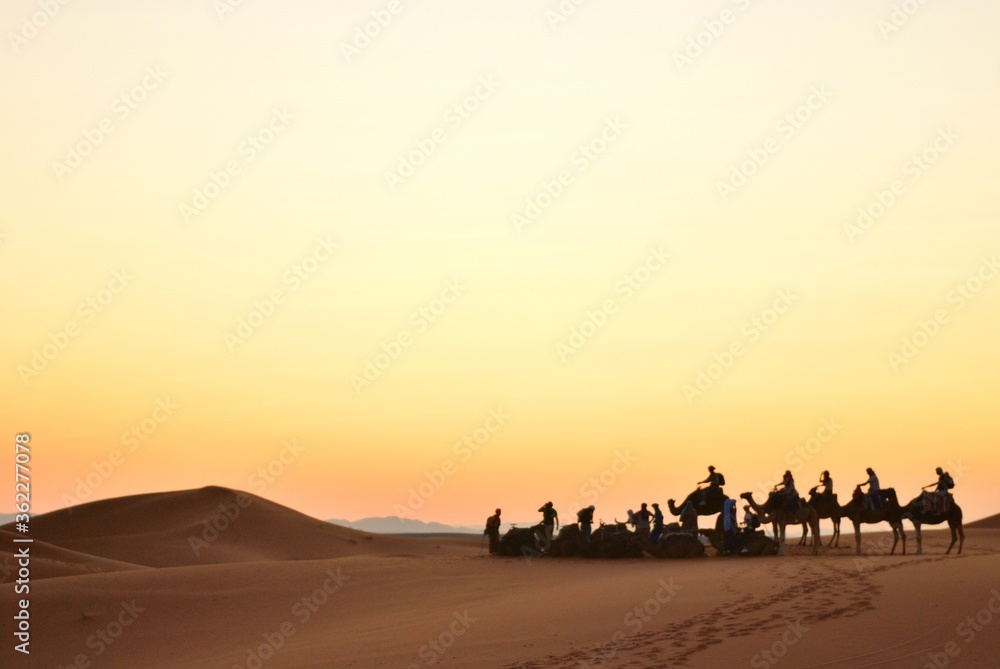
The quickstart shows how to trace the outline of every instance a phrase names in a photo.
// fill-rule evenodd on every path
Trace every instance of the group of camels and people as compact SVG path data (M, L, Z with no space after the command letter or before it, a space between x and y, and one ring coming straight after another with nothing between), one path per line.
M724 494L725 476L710 465L707 478L678 506L669 498L666 509L679 520L668 523L658 503L642 503L637 512L629 508L626 522L601 523L594 530L594 504L577 511L577 522L560 528L558 514L551 500L538 509L542 522L529 528L512 527L501 537L501 508L487 519L484 533L489 539L490 554L601 557L641 557L644 553L657 557L697 557L705 554L704 537L721 555L784 555L786 529L790 524L803 526L801 545L812 535L812 554L817 555L820 547L820 519L831 519L834 531L827 546L839 546L840 522L844 517L854 524L856 554L861 554L861 524L889 523L893 534L892 554L901 541L903 554L907 553L903 520L909 520L915 528L918 555L922 553L922 525L948 524L952 534L948 554L957 542L960 554L964 540L961 511L950 492L956 485L949 473L937 467L937 481L923 488L921 494L904 506L899 504L894 488L882 488L873 468L866 469L867 480L855 485L850 501L841 506L829 471L823 471L818 482L804 498L797 492L793 475L788 470L761 505L750 492L742 492L744 521L738 522L737 501ZM699 529L699 516L719 515L712 529ZM771 524L773 539L759 528Z

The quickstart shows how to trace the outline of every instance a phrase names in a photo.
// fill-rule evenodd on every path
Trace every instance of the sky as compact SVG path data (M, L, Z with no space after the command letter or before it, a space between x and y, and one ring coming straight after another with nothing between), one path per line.
M1000 367L1000 207L996 197L1000 45L994 37L1000 6L986 0L916 3L870 0L818 3L741 0L660 2L392 1L336 3L211 0L57 3L10 0L0 10L0 80L6 93L0 137L0 279L5 317L0 423L7 439L30 433L33 512L125 495L217 485L246 490L324 519L391 515L476 525L500 505L506 520L531 520L550 499L565 519L588 503L607 521L642 503L684 498L713 464L725 474L729 493L764 492L788 468L804 492L828 468L843 501L870 467L906 501L947 468L968 520L1000 512L997 372Z

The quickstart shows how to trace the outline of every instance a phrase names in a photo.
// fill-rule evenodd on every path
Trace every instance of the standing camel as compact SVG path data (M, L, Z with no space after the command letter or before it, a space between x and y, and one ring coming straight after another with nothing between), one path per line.
M917 546L916 555L922 555L922 539L921 524L935 525L947 521L951 534L951 543L945 554L949 554L957 541L959 545L957 553L961 554L964 542L963 513L961 509L948 494L948 511L943 513L934 511L924 511L923 494L912 501L902 513L904 518L908 518L915 527Z
M877 524L883 522L889 522L893 532L893 546L889 554L893 554L898 542L902 540L902 553L906 555L906 537L902 523L902 515L903 511L899 505L897 497L893 488L886 488L881 491L882 499L882 506L878 509L873 510L864 508L863 503L864 496L855 495L852 501L840 508L840 515L851 520L854 526L856 545L856 555L861 555L861 535L860 528L861 524Z
M718 488L714 489L708 488L703 489L697 489L686 497L679 507L675 505L674 499L668 499L668 508L671 514L675 516L679 516L683 508L689 501L693 502L699 516L706 516L721 513L724 501L729 498ZM705 495L705 504L700 503L702 494Z
M746 500L761 518L761 522L771 522L777 524L778 555L786 555L785 542L786 526L790 524L808 523L814 536L812 555L818 555L820 537L819 520L815 509L808 505L804 500L800 501L798 510L793 514L786 504L783 496L772 493L764 505L758 505L750 492L745 492L739 496ZM769 516L768 521L764 520L764 516Z
M828 495L816 493L817 486L810 490L808 503L815 509L820 520L828 518L832 520L833 526L833 533L827 547L839 546L841 510L836 494ZM808 525L803 522L803 533L800 545L806 544L808 533Z

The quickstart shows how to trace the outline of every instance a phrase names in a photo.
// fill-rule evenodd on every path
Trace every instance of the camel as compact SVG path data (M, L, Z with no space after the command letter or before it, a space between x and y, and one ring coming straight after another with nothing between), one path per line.
M777 525L778 549L778 555L782 556L786 554L785 541L786 527L790 524L808 523L816 539L813 543L812 555L818 555L820 533L817 512L802 499L799 504L798 510L794 513L785 505L783 497L772 493L763 506L759 505L754 501L752 493L746 492L739 496L746 500L754 510L761 518L761 522L772 522ZM765 516L770 517L765 521Z
M715 488L710 487L697 489L687 496L678 508L673 499L668 499L668 507L671 514L678 517L687 502L692 501L699 516L706 515L713 515L722 512L722 508L724 501L729 498L723 493L721 488ZM700 504L703 493L705 496L705 504Z
M909 519L915 527L917 546L916 555L922 555L922 533L921 528L922 524L935 525L947 521L951 534L951 542L945 554L949 554L957 541L959 545L957 553L961 554L964 542L963 513L949 493L948 498L948 512L924 511L924 494L912 500L903 511L902 517Z
M647 542L643 550L654 557L678 559L697 557L703 557L705 553L704 545L698 537L687 532L669 532L664 533L656 543Z
M861 524L877 524L883 522L889 523L893 533L893 546L889 554L893 554L898 542L902 540L902 554L906 555L906 537L902 523L902 512L894 489L886 488L881 491L882 499L882 506L878 509L873 510L864 508L863 502L864 496L856 494L848 504L840 507L840 515L851 520L853 524L856 544L856 555L861 555L861 537L860 528Z
M628 529L626 523L617 521L612 524L601 523L599 528L593 531L590 543L592 557L610 558L641 557L643 550L642 542L636 534Z
M819 494L816 493L817 486L810 490L808 503L815 509L820 520L828 518L832 520L833 524L833 533L827 547L835 546L839 547L840 525L841 516L840 509L836 494L831 495ZM803 523L803 534L799 545L805 545L808 537L808 525Z
M546 554L551 556L559 557L589 556L589 544L583 535L582 531L578 523L562 526Z
M511 527L500 540L498 555L514 557L523 556L536 556L541 554L538 538L543 532L543 525L539 524L528 528Z
M777 545L774 540L767 536L764 531L758 530L752 533L740 532L737 537L747 552L728 553L724 541L724 534L722 526L722 517L720 516L714 529L708 530L699 530L700 534L705 536L720 555L758 556L765 555L774 555L777 551Z

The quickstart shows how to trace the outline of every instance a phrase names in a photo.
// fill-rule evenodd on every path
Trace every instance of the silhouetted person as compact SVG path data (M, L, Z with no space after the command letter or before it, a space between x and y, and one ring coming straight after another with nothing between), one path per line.
M829 471L824 471L821 475L819 488L823 488L821 494L829 496L833 494L833 481Z
M488 517L484 532L489 538L489 550L490 554L495 554L499 552L499 544L500 536L499 532L501 524L501 509L497 508L494 515Z
M577 512L577 516L582 535L588 541L590 540L592 532L593 517L595 509L595 505L591 505Z
M798 494L796 490L793 476L789 469L785 471L781 483L775 486L775 490L780 492L784 497L792 513L796 513L798 509Z
M925 488L937 486L933 498L933 502L932 507L934 512L943 513L946 509L947 496L950 490L954 487L955 483L951 476L940 467L935 470L938 476L937 482L923 487Z
M870 510L873 510L881 507L881 494L879 481L873 469L869 467L866 470L869 476L866 482L858 484L858 488L869 486L868 494L864 497L864 507Z
M698 513L693 503L689 501L685 505L680 515L681 527L682 531L688 531L693 535L697 536L698 532Z
M650 535L650 520L653 515L647 508L647 503L642 503L639 511L634 514L635 525L637 534L644 540L648 539Z
M708 466L709 476L704 480L698 482L698 486L707 482L709 485L708 489L703 489L700 498L699 505L705 505L709 494L721 493L721 488L724 483L724 477L720 472L716 472L715 466Z
M736 504L735 500L731 499L726 499L723 503L722 516L723 536L724 548L726 552L735 553L739 550L737 531L738 527L737 523Z
M744 530L749 534L753 534L760 525L760 520L749 505L744 505L745 516L744 517Z
M543 527L545 548L551 545L554 534L554 529L558 527L558 515L553 507L553 503L549 501L538 510L543 516Z
M653 524L650 538L652 543L657 543L662 536L664 531L664 516L657 503L652 504L654 510L653 515Z

